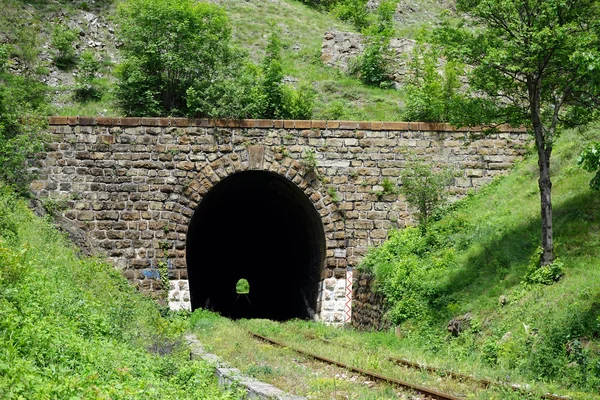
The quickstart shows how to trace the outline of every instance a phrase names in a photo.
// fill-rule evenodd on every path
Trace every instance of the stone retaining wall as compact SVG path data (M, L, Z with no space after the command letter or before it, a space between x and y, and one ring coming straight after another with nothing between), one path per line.
M385 309L385 300L383 296L377 293L374 289L374 276L369 274L361 273L355 278L353 286L352 319L352 326L360 330L380 330L388 327L388 323L383 317Z

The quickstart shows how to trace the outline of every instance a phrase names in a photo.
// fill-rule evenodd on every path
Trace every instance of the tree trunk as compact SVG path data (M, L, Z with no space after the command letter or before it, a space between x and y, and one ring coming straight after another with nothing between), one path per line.
M552 185L550 177L550 158L552 150L552 141L547 138L544 132L544 128L540 116L540 99L539 84L530 84L529 90L531 105L531 116L536 145L538 156L539 178L538 182L540 193L541 214L542 252L540 259L540 263L542 266L551 264L554 260L553 233L551 191Z

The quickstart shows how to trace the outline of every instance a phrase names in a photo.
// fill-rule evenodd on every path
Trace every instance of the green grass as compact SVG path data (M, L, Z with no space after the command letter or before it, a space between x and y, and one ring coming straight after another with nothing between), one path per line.
M4 187L0 186L0 399L133 398L172 398L230 399L240 397L234 392L222 392L218 387L211 369L202 361L189 361L189 351L182 336L187 323L183 316L161 317L161 307L132 288L114 267L95 258L82 258L50 222L35 216L27 207L24 200L19 199Z
M275 1L252 0L248 1L223 0L218 2L227 12L232 23L234 43L249 51L255 63L262 62L266 41L273 25L281 31L281 38L284 48L282 53L284 74L302 82L312 83L317 92L314 114L314 119L335 117L337 119L388 121L399 120L404 96L397 90L376 88L364 86L357 80L346 75L338 70L324 65L320 60L322 40L325 32L330 30L355 31L354 26L342 22L330 14L317 11L300 2L283 0ZM341 113L331 113L331 106L337 102L343 104Z

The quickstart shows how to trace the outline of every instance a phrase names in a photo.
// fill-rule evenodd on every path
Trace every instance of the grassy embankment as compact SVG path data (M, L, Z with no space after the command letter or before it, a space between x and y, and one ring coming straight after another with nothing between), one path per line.
M554 222L556 250L564 269L563 278L551 285L525 283L539 240L540 221L536 160L532 157L518 165L510 175L496 180L486 188L457 203L438 221L433 224L425 237L410 234L420 245L392 239L374 253L373 257L389 271L403 271L388 279L415 304L415 315L399 319L399 336L392 332L359 333L349 329L338 329L307 322L295 321L282 324L266 321L243 321L239 323L208 318L209 323L198 316L196 333L216 351L246 371L259 377L293 387L290 369L302 369L302 363L289 363L290 355L282 361L266 345L261 352L244 352L248 338L244 331L248 328L302 348L361 367L408 379L415 377L423 384L458 393L470 393L443 378L428 378L424 374L403 372L383 361L384 355L403 357L422 363L493 380L530 385L534 393L558 393L584 399L599 398L600 386L600 204L599 194L588 189L589 175L576 167L576 160L584 141L580 133L567 132L558 140L553 157ZM457 337L451 336L445 329L450 318L471 312L471 327ZM313 376L302 390L303 394L335 387L337 379ZM522 398L522 395L501 391L476 394L473 398ZM584 134L585 138L598 140L600 134L597 128ZM403 259L408 256L412 258L410 272L406 272ZM324 343L319 339L329 339L332 343ZM407 255L405 246L413 249Z
M75 398L114 399L150 398L173 399L227 399L240 398L236 393L222 392L210 368L203 361L189 361L189 352L182 335L188 323L181 317L164 318L156 303L140 294L111 266L97 259L80 257L64 237L47 221L35 216L27 207L24 201L0 185L0 399L71 399Z

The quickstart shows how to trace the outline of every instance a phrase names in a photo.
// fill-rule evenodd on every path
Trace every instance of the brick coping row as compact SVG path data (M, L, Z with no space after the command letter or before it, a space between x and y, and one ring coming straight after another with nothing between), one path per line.
M232 120L228 119L205 119L177 118L103 117L65 116L51 116L49 120L49 125L54 126L66 125L77 126L84 126L157 127L196 127L253 128L314 129L376 130L401 131L432 131L455 132L481 132L482 127L465 127L457 128L447 123L415 122L354 121L336 120L285 120L251 119ZM507 125L500 125L496 127L496 132L512 132L517 133L526 132L526 128L514 128Z

